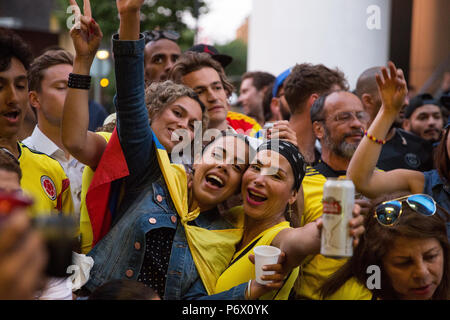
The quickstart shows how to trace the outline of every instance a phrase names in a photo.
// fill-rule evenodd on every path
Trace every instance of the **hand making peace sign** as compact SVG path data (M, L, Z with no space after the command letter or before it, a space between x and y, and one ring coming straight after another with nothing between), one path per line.
M70 32L75 49L77 58L80 58L92 62L99 47L103 35L99 26L92 17L90 2L89 0L84 0L83 8L84 10L84 14L81 13L76 0L69 0L71 5L76 7L74 14L75 14L77 23L73 26Z

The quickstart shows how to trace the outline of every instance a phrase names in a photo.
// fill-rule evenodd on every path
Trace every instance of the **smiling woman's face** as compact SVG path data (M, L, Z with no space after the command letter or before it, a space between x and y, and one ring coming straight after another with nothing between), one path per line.
M395 240L390 249L383 259L383 266L387 275L391 281L391 285L401 299L408 300L426 300L431 299L436 289L442 280L444 267L444 257L443 250L438 240L434 238L411 238L400 236Z
M195 121L202 121L202 112L200 104L195 100L189 97L185 96L179 98L173 103L162 110L161 113L154 116L151 122L151 126L160 143L164 146L166 150L170 153L175 145L180 142L176 139L172 140L172 136L175 130L179 129L186 130L191 142L194 137L194 125ZM177 136L182 136L181 134Z
M293 189L294 181L294 177L293 172L288 160L283 156L276 152L268 150L262 150L257 153L256 158L256 163L252 163L244 174L242 181L242 197L244 201L244 210L247 216L258 220L267 219L277 222L279 218L283 218L284 212L288 203L292 204L296 198L296 193Z
M248 159L248 147L245 141L239 138L232 136L227 136L223 137L219 137L204 150L200 163L194 164L195 173L193 179L193 188L194 196L198 203L202 211L211 209L226 200L238 191L241 181L242 175L247 167Z

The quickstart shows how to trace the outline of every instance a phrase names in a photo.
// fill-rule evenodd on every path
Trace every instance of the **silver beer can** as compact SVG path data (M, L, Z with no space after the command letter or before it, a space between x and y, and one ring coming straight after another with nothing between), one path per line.
M333 258L345 258L353 256L353 239L349 234L349 222L352 217L352 211L354 206L355 192L355 188L353 182L347 179L343 179L329 178L324 185L323 190L323 216L323 226L321 236L321 249L320 254Z

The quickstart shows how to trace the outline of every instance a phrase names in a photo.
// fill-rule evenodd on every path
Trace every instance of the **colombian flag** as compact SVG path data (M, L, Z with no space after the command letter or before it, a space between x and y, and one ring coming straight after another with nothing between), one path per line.
M238 133L247 135L251 137L259 138L262 134L262 129L258 122L254 119L246 115L237 112L229 111L226 119L228 124Z
M214 293L217 280L220 275L227 267L235 251L236 245L241 241L243 230L241 225L233 229L217 230L204 229L187 223L196 219L200 213L199 207L189 208L186 172L183 165L172 164L166 151L152 131L158 161L172 200L185 231L188 243L196 268L209 295ZM86 194L86 210L82 211L81 226L83 238L83 251L87 252L106 235L110 229L119 197L120 185L120 179L128 176L129 172L116 130L112 134L109 139L109 134L104 135L105 139L109 141L95 173L89 168L91 176L87 170L83 175L83 179L91 183ZM88 241L91 234L92 241Z

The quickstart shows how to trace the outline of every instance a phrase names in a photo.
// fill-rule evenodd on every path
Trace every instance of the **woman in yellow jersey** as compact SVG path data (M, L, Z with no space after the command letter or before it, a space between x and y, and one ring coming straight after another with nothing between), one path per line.
M298 275L298 266L307 255L318 253L320 248L320 221L312 222L301 228L291 228L289 221L290 206L294 203L303 178L305 173L303 157L295 146L288 142L280 140L270 140L265 142L259 147L254 161L243 175L241 193L244 200L243 209L245 213L244 230L243 237L229 266L218 279L216 286L216 292L225 291L244 281L251 283L255 276L255 267L247 257L248 253L252 253L255 247L261 245L270 245L280 248L286 255L286 260L284 264L287 270L292 269L281 288L263 295L260 299L287 299L291 289ZM351 225L358 226L351 230L351 235L357 235L363 232L363 227L357 223L362 221L358 208L354 210L357 217L351 220ZM252 296L250 291L247 296Z
M436 211L446 211L438 206L429 195L419 194L408 195L400 194L385 196L374 201L370 215L365 222L366 231L353 255L344 266L335 273L321 288L321 294L324 299L351 300L379 299L386 300L449 300L450 276L449 245L447 237L445 220Z

